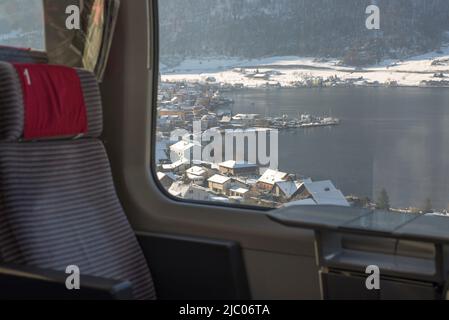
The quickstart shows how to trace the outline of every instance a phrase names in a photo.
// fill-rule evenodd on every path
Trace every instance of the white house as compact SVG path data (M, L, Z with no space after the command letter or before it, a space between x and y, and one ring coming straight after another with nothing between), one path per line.
M350 205L341 191L336 188L331 181L328 180L324 181L319 181L317 182L307 181L302 184L298 193L302 199L290 203L287 205L302 205L306 204L325 205L329 205L349 207ZM313 202L309 201L313 199Z
M257 187L262 190L271 191L274 187L276 183L284 181L287 181L288 177L287 173L282 172L275 170L269 169L264 172L264 173L259 179L257 183Z
M244 176L255 175L258 173L259 169L258 165L243 161L238 161L231 160L218 164L218 165L220 173L225 175L229 174L235 176Z
M246 125L251 125L255 123L255 121L261 118L260 114L238 114L233 117L232 118L233 122L234 122Z
M204 183L205 180L207 176L208 171L204 168L199 166L194 166L192 167L186 171L187 177L193 182L200 184Z
M162 165L162 171L167 172L179 173L187 169L190 163L190 161L185 159L181 160L179 160L171 164L166 164Z
M186 160L191 160L193 156L193 149L195 145L191 142L183 140L180 141L170 146L170 156L171 160L175 162L179 160L188 159Z
M282 198L286 200L288 200L294 196L296 195L302 184L301 182L288 180L286 181L279 181L275 183L273 191L276 196Z
M167 162L169 159L167 150L168 152L169 146L168 148L169 143L168 139L164 139L160 133L157 137L156 146L156 152L155 156L156 158L155 160L156 164L160 164L162 162Z
M236 187L233 187L228 190L229 197L238 197L243 199L247 197L249 193L249 189Z
M211 196L207 189L193 184L185 184L179 181L174 183L170 188L169 191L170 194L176 197L189 200L202 201L209 201Z
M227 194L227 192L231 186L232 182L232 179L228 177L222 176L217 174L208 179L208 185L211 190L216 193Z

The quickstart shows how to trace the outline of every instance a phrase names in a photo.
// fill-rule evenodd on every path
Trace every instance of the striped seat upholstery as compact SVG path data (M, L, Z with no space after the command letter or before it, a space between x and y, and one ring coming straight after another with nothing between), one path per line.
M20 88L19 78L12 65L8 63L0 62L0 141L16 141L21 138L24 128L24 112L22 92Z
M102 142L96 138L101 134L102 127L101 104L98 86L92 75L84 70L79 72L87 108L89 127L89 137L76 140L62 140L27 142L18 142L23 126L23 107L19 97L21 93L13 72L4 64L0 64L0 81L3 81L0 93L0 129L0 161L0 262L21 264L54 270L63 271L70 265L78 265L82 274L117 280L128 280L133 284L134 296L138 299L155 299L155 292L150 272L132 229L123 211L115 191L108 159Z

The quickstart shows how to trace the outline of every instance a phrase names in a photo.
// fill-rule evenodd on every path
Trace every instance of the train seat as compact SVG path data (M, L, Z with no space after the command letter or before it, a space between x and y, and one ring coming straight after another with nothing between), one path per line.
M83 276L128 281L132 284L133 297L137 299L155 299L156 295L150 270L116 193L107 154L100 138L102 131L102 103L98 84L93 74L84 70L58 66L31 64L12 64L0 61L0 264L10 264L64 272L68 266L78 266L83 285Z

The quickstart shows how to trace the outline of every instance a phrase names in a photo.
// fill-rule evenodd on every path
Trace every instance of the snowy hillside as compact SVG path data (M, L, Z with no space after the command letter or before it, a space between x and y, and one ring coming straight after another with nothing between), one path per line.
M376 65L360 68L342 66L339 59L321 59L291 56L283 57L274 57L262 59L216 58L187 59L177 66L172 68L161 65L162 81L213 81L225 84L235 85L239 84L245 87L258 87L270 85L275 86L292 87L309 80L338 78L342 84L365 85L383 85L416 86L425 85L426 81L432 81L434 85L449 86L449 43L439 50L401 60L386 60Z

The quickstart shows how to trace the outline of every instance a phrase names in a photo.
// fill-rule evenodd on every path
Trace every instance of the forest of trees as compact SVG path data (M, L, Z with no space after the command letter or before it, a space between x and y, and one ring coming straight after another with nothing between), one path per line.
M449 28L449 1L445 0L216 0L165 0L160 2L161 58L166 60L171 57L232 56L251 58L286 55L305 55L323 57L347 58L349 64L371 63L384 58L401 58L439 48ZM377 4L381 11L381 31L369 30L365 27L366 14L365 10L369 4ZM368 61L360 60L356 56L368 52L372 55Z

